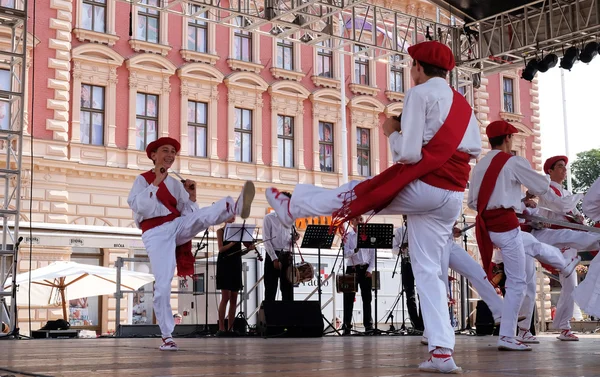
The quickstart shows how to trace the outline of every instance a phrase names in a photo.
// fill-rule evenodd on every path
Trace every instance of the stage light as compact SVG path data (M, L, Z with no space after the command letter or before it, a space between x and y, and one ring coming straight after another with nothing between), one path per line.
M304 43L308 43L312 41L314 39L310 34L306 33L300 39L300 41Z
M526 67L523 71L521 76L523 79L531 82L535 76L538 71L538 65L540 61L536 58L532 58L527 64Z
M590 42L584 47L579 56L579 60L585 63L590 63L593 59L598 53L599 44L596 42Z
M270 30L270 34L274 36L276 36L284 32L283 28L277 25Z
M539 62L537 67L540 72L546 72L551 68L555 67L557 65L558 61L558 57L555 53L552 53L548 54Z
M568 48L560 62L560 67L562 68L570 71L575 63L579 56L579 50L577 47L571 46L573 47Z

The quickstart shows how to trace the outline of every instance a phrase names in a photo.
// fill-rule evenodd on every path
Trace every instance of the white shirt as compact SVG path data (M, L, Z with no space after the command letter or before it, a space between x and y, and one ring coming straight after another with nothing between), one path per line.
M583 205L583 211L587 216L595 221L600 221L600 178L598 178L589 189L584 198Z
M558 190L562 194L559 197L553 189L548 190L548 192L540 196L538 204L539 206L539 216L555 220L560 220L565 221L565 217L560 214L564 214L571 212L575 215L579 215L579 211L576 208L577 203L583 198L583 194L578 194L574 195L569 191L565 189L558 183L551 181L550 185Z
M522 157L518 156L511 156L501 170L492 193L486 209L511 208L518 212L521 209L522 185L526 187L531 194L538 196L546 193L549 189L549 177L540 174L531 168L529 161ZM477 202L479 192L483 178L492 160L500 151L498 150L491 150L487 155L478 162L472 172L468 197L468 207L477 211Z
M272 261L279 260L275 252L277 250L281 250L290 251L291 241L291 233L292 229L284 227L274 211L264 216L263 223L263 239L266 240L273 238L273 239L264 242L265 249Z
M393 132L389 137L390 148L392 152L393 161L408 164L414 164L422 159L422 147L428 143L439 130L447 117L453 100L453 92L446 81L441 78L431 78L426 82L410 89L406 94L404 102L402 117L402 132ZM472 111L468 127L457 150L470 154L475 159L481 152L481 137L478 123Z
M136 224L140 229L140 223L145 220L157 217L168 216L171 212L157 198L158 187L147 183L146 179L140 174L135 180L128 197L128 203L134 214L134 219ZM189 200L189 194L180 181L170 176L166 176L164 182L171 195L177 199L177 208L183 216L198 209L198 204Z
M347 264L349 266L354 266L368 264L367 272L372 272L375 267L375 249L359 249L356 253L355 251L357 244L357 236L355 230L350 229L347 234L344 243L344 257L348 259Z
M395 255L398 255L403 244L408 244L408 238L407 227L401 226L395 230L394 234L393 245L392 250Z

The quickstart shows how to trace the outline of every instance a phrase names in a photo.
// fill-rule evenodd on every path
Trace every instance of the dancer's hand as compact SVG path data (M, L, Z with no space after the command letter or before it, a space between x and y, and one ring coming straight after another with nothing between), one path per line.
M456 238L460 237L462 234L462 233L461 229L457 227L453 227L452 233L453 231L453 237Z
M367 271L365 274L366 279L367 278L371 278L372 277L372 273Z
M537 204L534 200L530 199L525 199L523 203L524 203L526 207L531 208L536 208Z
M388 137L394 132L400 132L401 130L401 123L396 120L392 118L388 118L383 124L382 126L383 132L386 137Z
M274 267L275 269L280 270L281 267L280 264L279 260L275 260L274 262L273 260Z
M153 185L158 187L166 178L168 174L167 169L162 166L158 164L157 164L154 169L155 175L155 180L153 181Z
M186 179L183 183L186 192L188 192L190 200L193 202L196 202L196 182L192 180Z

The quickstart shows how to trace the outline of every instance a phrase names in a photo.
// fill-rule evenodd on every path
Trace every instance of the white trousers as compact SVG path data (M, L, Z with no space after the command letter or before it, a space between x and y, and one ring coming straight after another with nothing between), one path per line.
M573 272L568 278L560 272L559 277L561 285L561 290L558 302L556 306L555 317L553 323L553 328L562 330L571 328L570 321L574 313L575 303L573 293L577 285L577 273ZM564 251L565 259L570 260L577 256L577 250L572 248L571 248Z
M526 287L525 294L519 313L520 316L525 316L525 318L518 322L518 328L530 330L530 328L536 300L535 299L537 285L536 282L536 276L535 259L527 254L525 267L526 271Z
M591 250L596 250L600 249L600 234L568 229L543 229L541 230L535 230L532 232L533 236L543 243L551 245L560 249L567 248L573 248L580 251Z
M176 258L175 249L177 245L181 245L191 240L199 233L211 226L223 223L234 215L233 211L235 203L231 197L227 197L208 207L201 208L191 213L142 233L142 239L150 260L152 272L155 278L153 304L154 310L163 338L170 337L174 328L174 320L170 302L171 298L171 284L176 270Z
M503 300L496 292L481 265L470 256L464 249L454 242L449 243L450 250L449 261L449 267L463 276L468 279L481 298L488 306L495 320L502 316Z
M575 290L573 296L576 302L585 313L596 317L600 317L600 253L592 260L585 278Z
M454 331L450 323L447 295L447 269L443 271L442 266L448 266L449 253L443 253L451 239L452 227L460 212L464 193L440 189L417 180L406 186L380 214L407 214L409 224L408 233L412 266L425 326L429 335L429 350L432 351L437 347L453 349L455 344ZM290 204L290 212L294 218L322 215L330 215L342 206L345 194L360 182L355 180L336 189L327 189L309 185L296 185Z
M499 335L514 338L516 334L518 315L520 309L524 298L526 286L526 257L521 236L521 230L518 228L510 231L499 233L493 232L489 232L490 238L494 245L500 249L504 265L504 270L506 277L504 304Z

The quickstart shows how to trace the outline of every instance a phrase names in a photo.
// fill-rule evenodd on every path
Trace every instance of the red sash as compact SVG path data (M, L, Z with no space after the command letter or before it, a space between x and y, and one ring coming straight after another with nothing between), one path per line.
M513 155L503 152L501 152L494 156L484 175L478 195L477 205L478 213L476 220L476 237L484 269L491 282L493 275L493 264L491 263L493 252L493 244L489 235L489 231L498 232L506 232L519 227L519 222L513 209L507 209L503 208L488 210L486 209L502 169L506 163Z
M172 213L166 216L152 218L144 220L140 225L143 232L171 221L181 216L180 212L177 208L177 199L170 193L163 180L160 184L156 195L157 195L158 200ZM187 243L177 246L176 249L177 275L181 277L190 276L194 274L194 265L195 261L192 252L192 242L188 241ZM156 176L154 172L150 170L142 174L148 184L152 184Z
M404 187L415 180L424 178L428 183L441 188L457 191L465 191L470 169L469 161L471 157L466 153L456 151L463 138L469 123L472 112L471 107L461 94L453 90L454 95L452 105L445 121L433 138L422 149L422 159L415 164L408 165L402 164L394 164L376 176L360 183L350 192L339 194L344 197L344 203L340 209L334 212L332 226L336 226L355 217L370 211L378 212L387 207Z
M569 228L558 225L551 224L549 229L571 229ZM551 185L550 184L550 188L560 197L562 197L562 194L560 190L555 187ZM578 222L574 220L570 217L568 216L564 216L565 219L569 222L578 224ZM572 216L574 216L573 212L571 211L566 214L568 214Z

